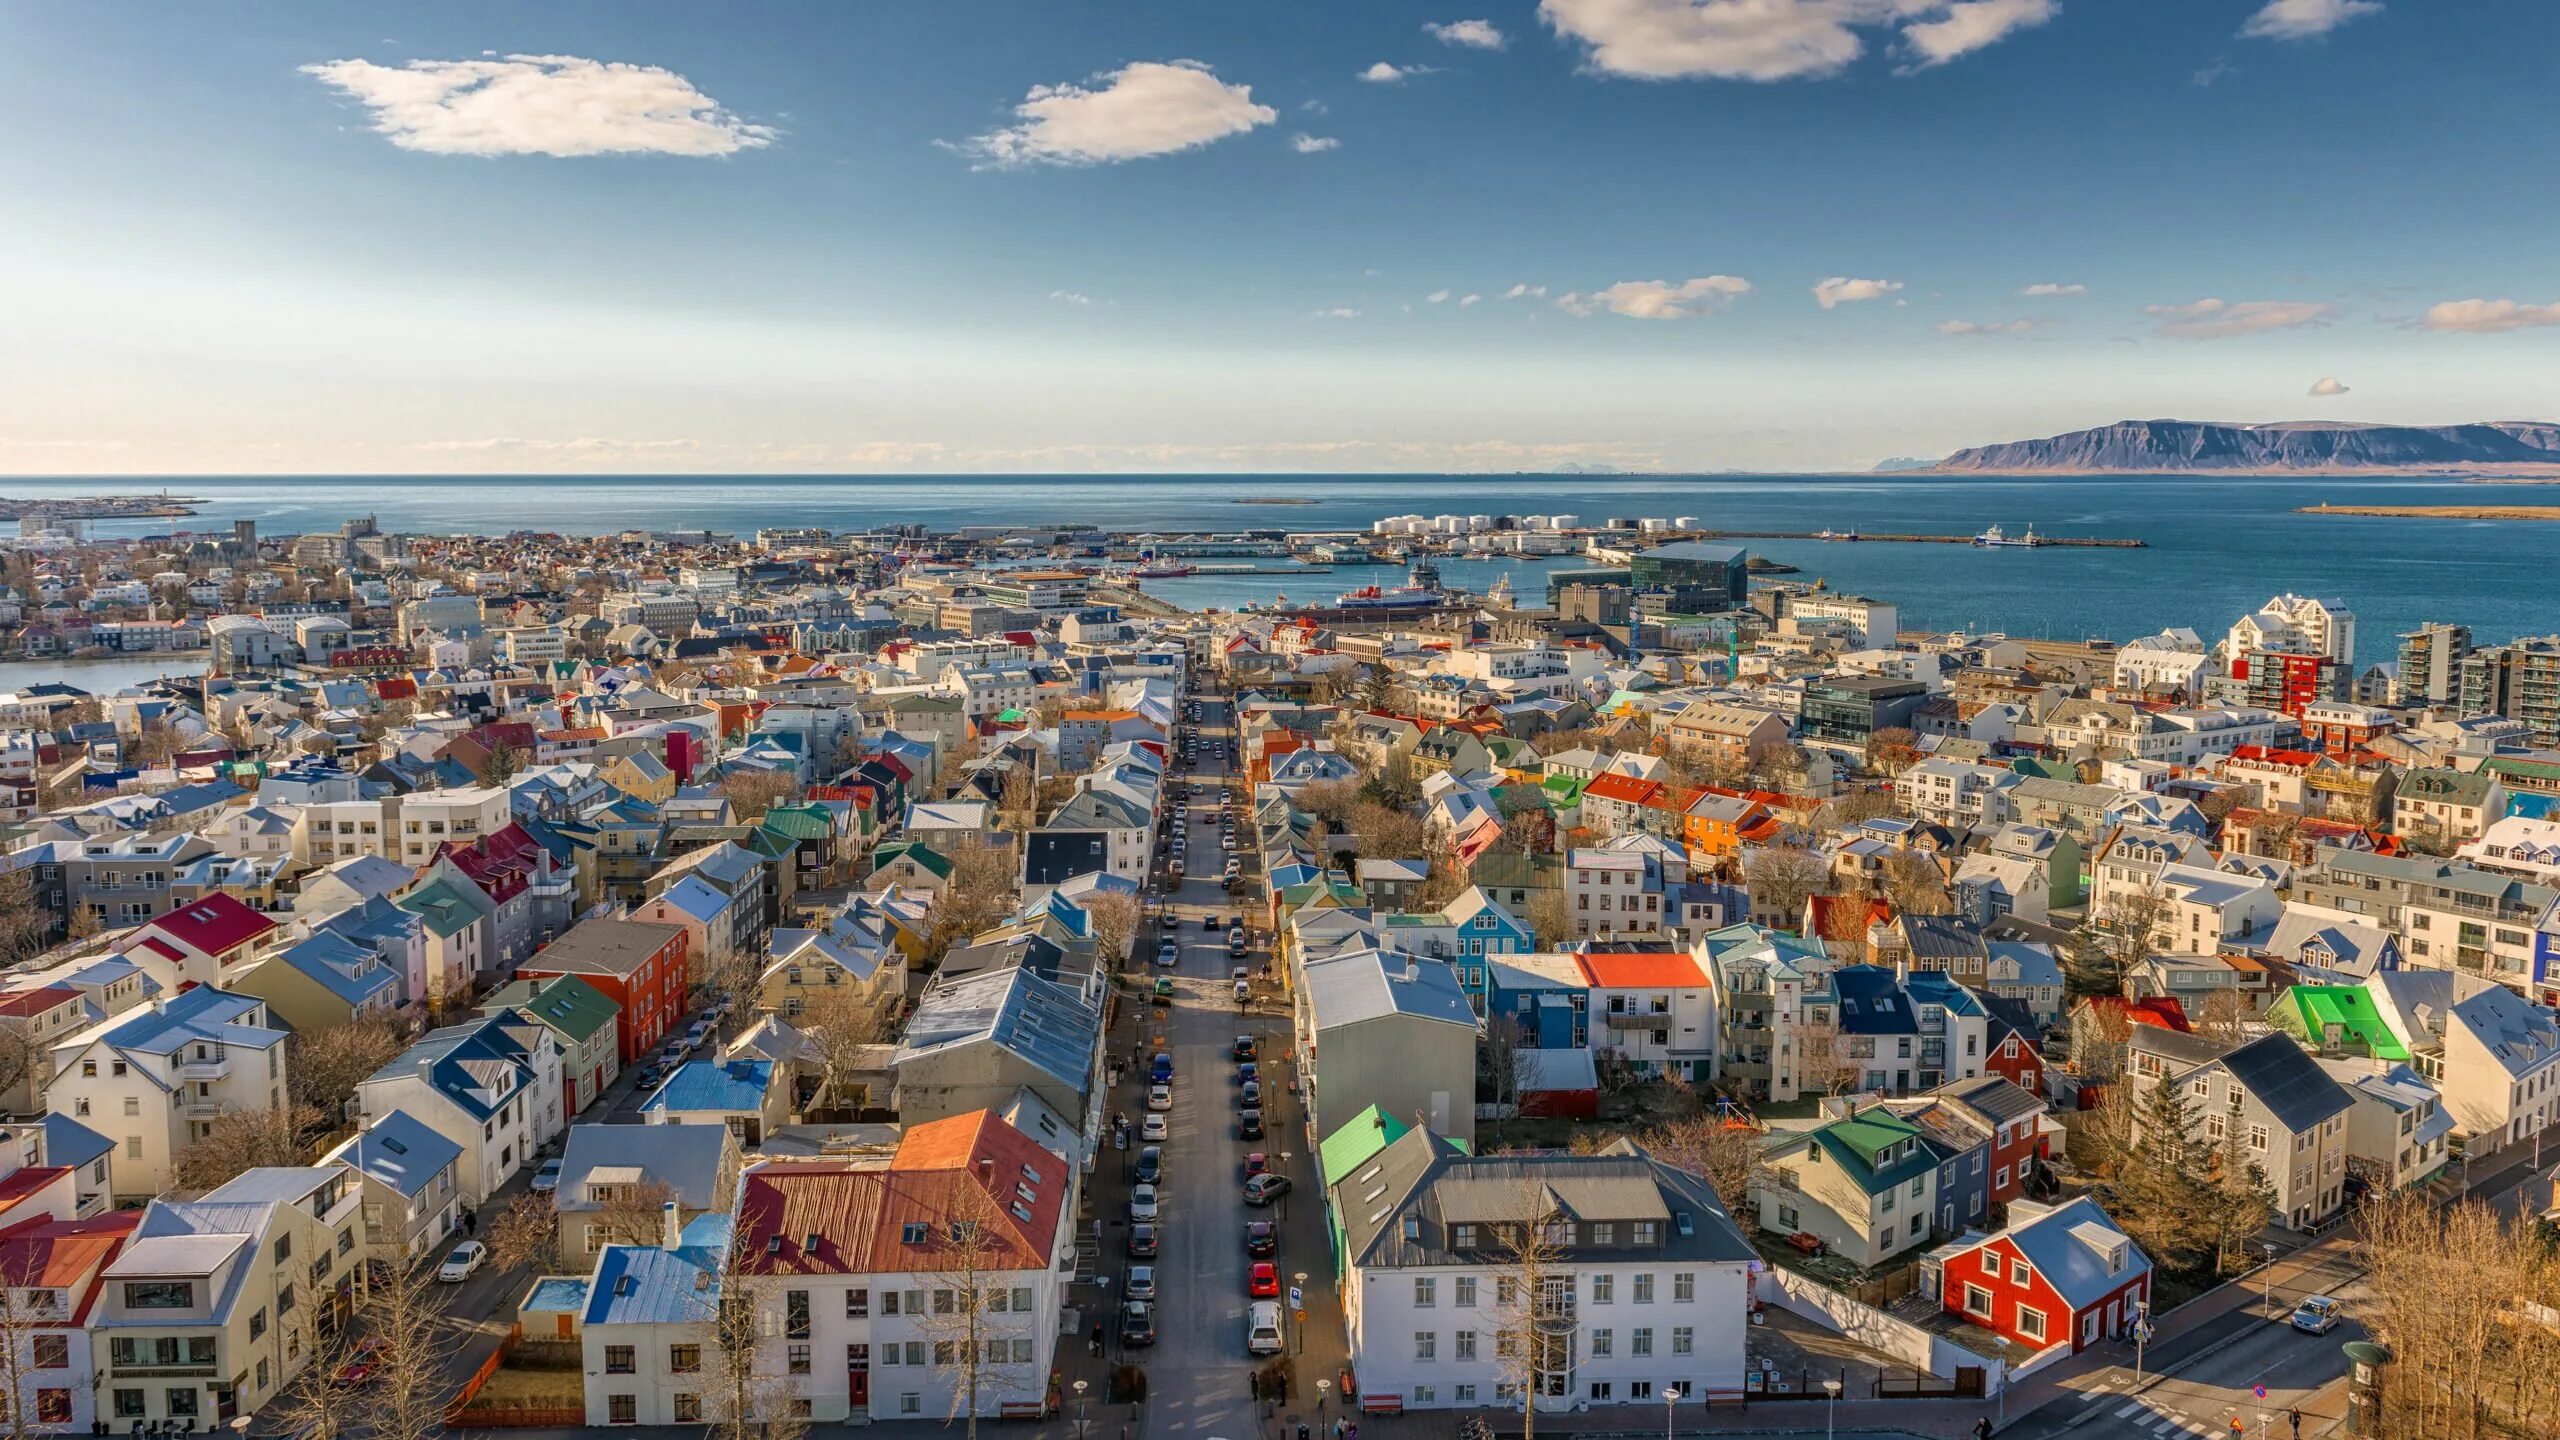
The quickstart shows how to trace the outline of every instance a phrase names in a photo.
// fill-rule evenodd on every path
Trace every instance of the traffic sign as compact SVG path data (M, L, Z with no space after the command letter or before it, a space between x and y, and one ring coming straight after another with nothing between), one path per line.
M2263 1384L2253 1385L2253 1393L2254 1397L2262 1400L2267 1398L2268 1394L2267 1387Z
M1305 1308L1301 1288L1293 1284L1289 1289L1289 1298L1290 1308L1294 1311L1302 1313Z

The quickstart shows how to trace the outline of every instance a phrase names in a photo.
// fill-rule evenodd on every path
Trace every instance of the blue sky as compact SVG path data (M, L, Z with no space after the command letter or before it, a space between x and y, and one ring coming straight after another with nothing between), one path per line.
M2560 324L2546 57L2560 37L2560 7L2493 0L1497 0L1312 4L363 5L15 5L0 11L0 83L23 117L0 161L11 217L0 233L0 470L6 473L1035 470L1820 469L2140 416L2436 421L2548 415Z

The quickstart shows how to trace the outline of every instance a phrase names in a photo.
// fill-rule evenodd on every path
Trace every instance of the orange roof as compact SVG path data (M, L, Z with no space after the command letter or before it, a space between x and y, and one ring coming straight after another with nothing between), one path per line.
M1692 956L1685 951L1626 953L1579 953L1576 957L1587 984L1616 988L1678 988L1704 986L1708 981Z
M79 1000L83 992L70 986L49 986L0 996L0 1017L26 1018L42 1014L65 1003Z
M1044 1267L1053 1255L1067 1183L1067 1163L989 1112L979 1111L910 1128L889 1168L861 1168L836 1160L760 1165L746 1176L739 1209L743 1267L750 1273L775 1275L892 1273L946 1269L949 1226L956 1220L991 1218L992 1266L1015 1269ZM963 1186L983 1192L984 1200L966 1199Z
M0 1232L0 1276L13 1288L70 1288L81 1285L103 1267L140 1223L140 1210L120 1210L81 1220L60 1221L44 1216L27 1219ZM48 1179L65 1172L49 1167L37 1171Z
M1584 786L1584 798L1596 797L1636 805L1646 804L1665 788L1660 782L1616 774L1596 776Z

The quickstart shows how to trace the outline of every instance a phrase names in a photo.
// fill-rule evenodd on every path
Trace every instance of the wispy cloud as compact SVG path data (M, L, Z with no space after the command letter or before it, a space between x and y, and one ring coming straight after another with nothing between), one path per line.
M2244 37L2298 40L2323 36L2356 18L2383 10L2380 0L2271 0L2251 16L2240 32Z
M1571 293L1558 297L1554 304L1572 314L1588 316L1603 310L1631 319L1674 320L1721 312L1737 297L1753 289L1745 278L1726 275L1712 275L1673 282L1661 280L1623 281L1586 294Z
M2058 0L1958 0L1934 18L1906 25L1901 34L1920 68L1941 65L1998 42L2015 31L2045 24L2058 13Z
M1523 282L1516 283L1503 294L1502 298L1509 300L1528 298L1544 298L1548 292L1546 285L1533 285Z
M1481 302L1484 297L1479 293L1470 292L1461 297L1458 302L1461 309L1473 306Z
M1088 306L1093 303L1091 297L1083 293L1061 289L1050 292L1048 298L1054 301L1080 306Z
M2437 303L2424 312L2423 327L2440 332L2486 334L2560 325L2560 302L2537 304L2506 299L2473 299Z
M396 68L353 58L302 66L301 71L357 100L372 112L374 129L400 148L427 153L470 156L541 155L568 157L646 153L690 157L723 156L773 143L777 130L744 120L704 94L682 76L660 67L555 55L514 54L469 60L414 60Z
M1358 73L1358 78L1365 82L1380 84L1393 84L1415 76L1436 73L1431 67L1419 66L1399 66L1383 60L1374 63Z
M1187 59L1168 62L1139 62L1092 77L1090 83L1035 86L1013 111L1020 123L971 138L955 147L996 169L1039 164L1076 166L1113 163L1191 150L1277 121L1277 111L1252 101L1249 85L1223 83L1207 65Z
M1332 307L1316 310L1313 318L1340 319L1348 319L1359 318L1362 313L1361 309L1350 307Z
M1508 37L1487 19L1466 19L1447 23L1425 23L1422 28L1436 38L1447 44L1486 50L1500 50L1508 44Z
M1451 298L1452 292L1447 287L1432 292L1426 296L1427 302L1433 304L1443 303Z
M1290 144L1298 154L1315 154L1339 149L1340 141L1333 137L1321 137L1302 132L1292 135Z
M2351 388L2334 377L2324 376L2313 383L2307 392L2310 396L2324 398L2345 395Z
M2200 340L2229 338L2322 324L2336 309L2326 302L2247 301L2230 303L2215 297L2185 304L2145 306L2144 313L2159 319L2158 333L2167 337Z
M1939 322L1935 327L1939 334L1961 337L1992 337L2024 334L2050 326L2055 322L2041 317L2027 317L2007 321L1987 322L1953 319Z
M2087 294L2087 285L2078 283L2038 282L2021 287L2016 293L2023 297L2079 297Z
M1827 311L1841 304L1869 301L1885 297L1904 288L1903 282L1879 279L1865 279L1834 276L1817 281L1811 290L1818 305Z

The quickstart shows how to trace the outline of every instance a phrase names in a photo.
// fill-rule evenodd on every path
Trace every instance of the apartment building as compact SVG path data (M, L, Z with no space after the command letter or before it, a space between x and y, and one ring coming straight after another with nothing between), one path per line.
M149 1199L172 1186L178 1152L209 1132L214 1118L227 1111L272 1111L282 1107L287 1090L286 1032L274 1026L264 1000L206 986L185 991L76 1033L53 1046L54 1079L46 1094L47 1108L118 1142L112 1173L118 1202Z

